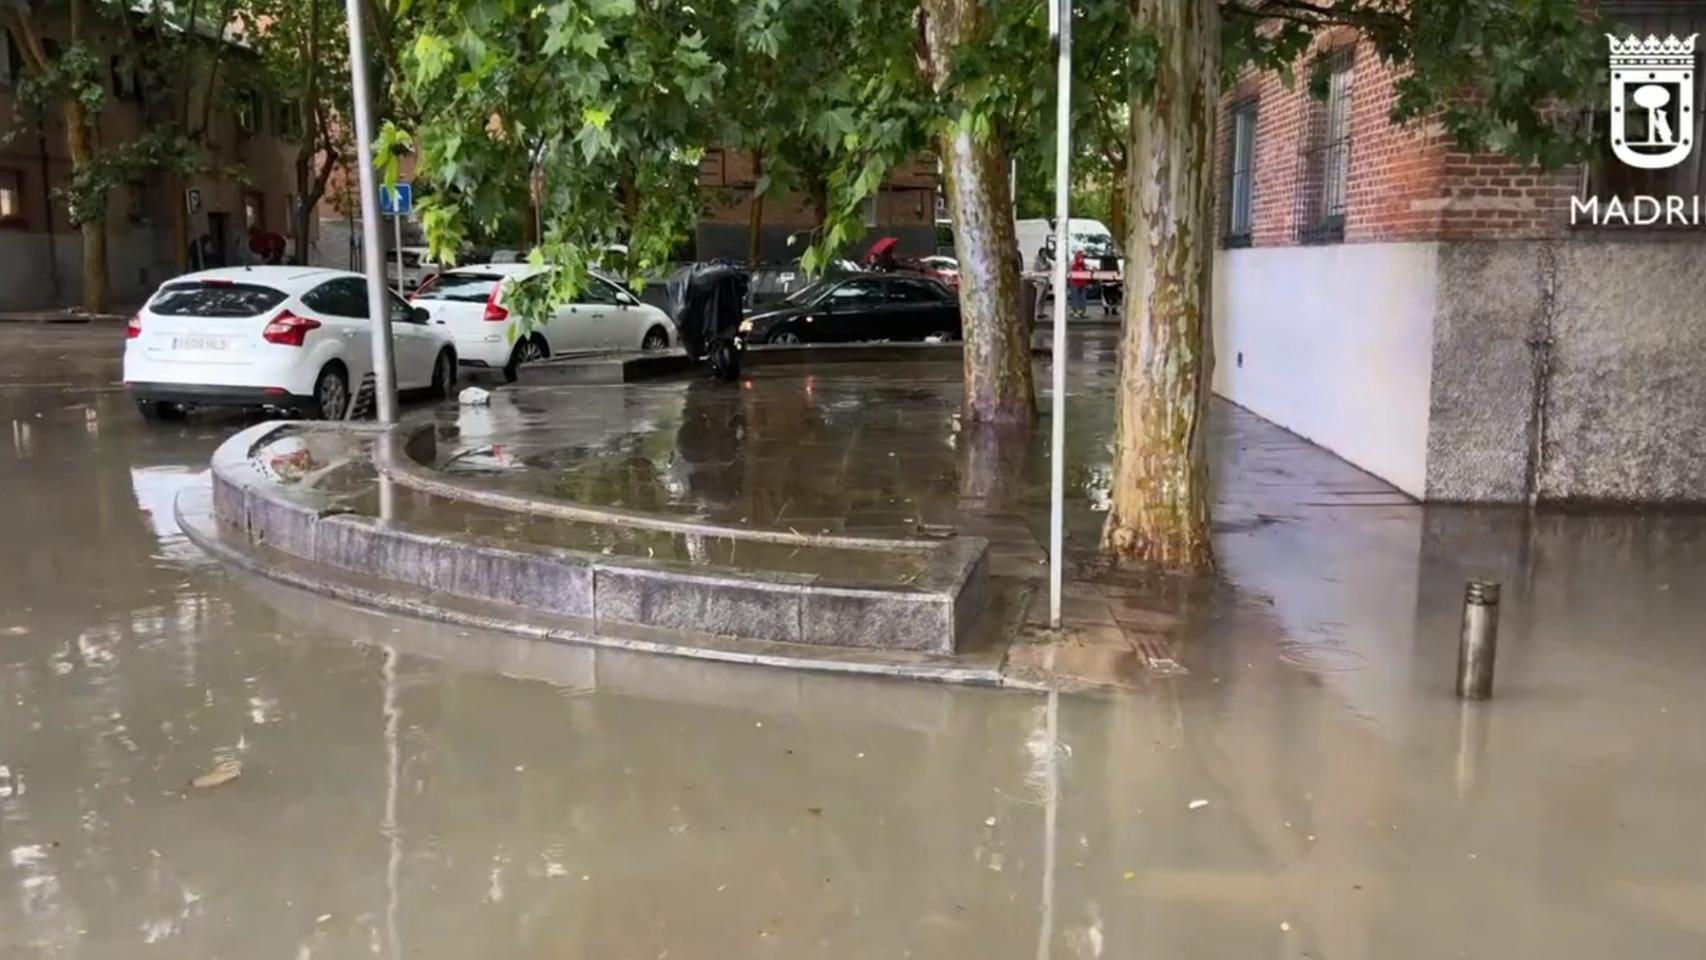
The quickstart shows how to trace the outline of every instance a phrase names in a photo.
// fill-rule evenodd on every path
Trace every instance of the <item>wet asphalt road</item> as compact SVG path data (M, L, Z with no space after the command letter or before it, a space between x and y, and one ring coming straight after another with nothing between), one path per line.
M1132 695L1063 698L836 678L554 647L365 613L221 571L175 533L169 504L240 420L223 416L146 429L117 385L117 329L0 327L0 957L971 957L1698 958L1706 941L1705 721L1706 525L1690 517L1522 517L1518 512L1317 505L1294 441L1246 424L1217 453L1235 464L1218 543L1226 584L1193 621L1194 673ZM1448 695L1461 578L1483 572L1507 583L1500 700L1464 711ZM205 790L188 782L236 760L239 778Z

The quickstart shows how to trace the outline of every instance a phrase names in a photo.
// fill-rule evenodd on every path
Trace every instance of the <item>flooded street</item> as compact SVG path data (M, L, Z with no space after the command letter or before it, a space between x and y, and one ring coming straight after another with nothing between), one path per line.
M1511 510L1425 509L1379 493L1368 477L1229 406L1215 439L1222 585L1191 602L1182 677L1150 678L1138 693L1056 696L837 677L555 645L370 613L224 570L182 539L170 515L175 491L201 481L211 450L245 421L225 415L146 427L119 385L117 328L0 326L0 957L768 957L1691 958L1706 950L1706 697L1706 516L1538 516ZM1496 699L1463 708L1450 695L1462 582L1487 575L1506 585Z

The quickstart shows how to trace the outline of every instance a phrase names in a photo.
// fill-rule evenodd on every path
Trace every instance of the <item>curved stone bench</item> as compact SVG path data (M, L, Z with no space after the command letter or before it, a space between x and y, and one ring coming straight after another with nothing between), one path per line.
M266 423L241 431L218 448L211 463L213 519L242 542L328 568L436 594L584 621L593 630L622 625L769 642L953 654L971 627L986 597L985 541L975 538L888 541L733 528L562 502L522 502L515 494L496 494L479 502L485 507L563 517L587 523L639 525L691 535L798 542L801 548L892 550L922 557L922 572L902 583L844 582L821 575L715 567L595 553L413 526L387 515L386 504L402 487L441 498L469 499L469 492L420 463L431 456L432 428L407 425L390 428L336 424ZM299 456L303 470L370 472L379 507L365 516L322 489L281 477L267 451L287 436L350 452L346 463L319 464L310 456ZM366 496L359 479L352 486Z

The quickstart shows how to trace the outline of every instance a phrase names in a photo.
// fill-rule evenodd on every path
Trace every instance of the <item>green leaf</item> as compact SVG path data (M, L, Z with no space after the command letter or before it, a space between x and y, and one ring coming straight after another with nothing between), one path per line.
M429 84L438 79L449 66L454 58L455 52L449 40L432 33L423 33L418 35L412 49L413 77L417 84Z

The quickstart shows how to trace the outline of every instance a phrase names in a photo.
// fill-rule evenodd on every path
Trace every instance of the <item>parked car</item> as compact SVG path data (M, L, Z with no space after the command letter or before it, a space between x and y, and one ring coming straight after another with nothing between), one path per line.
M401 253L402 279L403 289L407 291L415 290L440 270L440 264L433 260L426 246L404 246ZM392 249L385 258L385 274L388 284L395 289L398 284L398 253Z
M889 274L861 274L856 276L827 278L791 294L776 307L753 314L741 323L741 332L750 343L824 343L887 340L897 341L958 340L962 330L957 296L940 283L920 277Z
M916 261L916 269L922 275L939 282L952 289L957 290L959 285L958 262L954 257L942 255L933 255L920 258Z
M413 295L413 303L427 312L433 322L447 327L463 366L501 369L507 381L514 381L522 364L569 351L604 350L667 350L677 342L675 326L662 309L641 302L633 293L605 276L593 274L574 302L559 306L541 327L529 325L508 306L516 284L546 282L549 268L526 264L496 263L452 268Z
M296 266L260 266L202 271L166 282L128 322L122 376L145 418L173 418L191 406L260 406L293 410L308 417L344 418L355 392L373 371L367 279L347 271ZM441 398L454 392L457 368L456 350L445 328L429 325L427 314L389 292L397 385L400 390L428 390Z
M804 271L801 260L797 258L787 263L763 266L751 272L747 300L749 309L756 310L770 307L811 284L813 277ZM854 260L836 259L823 264L819 277L838 277L865 272Z

